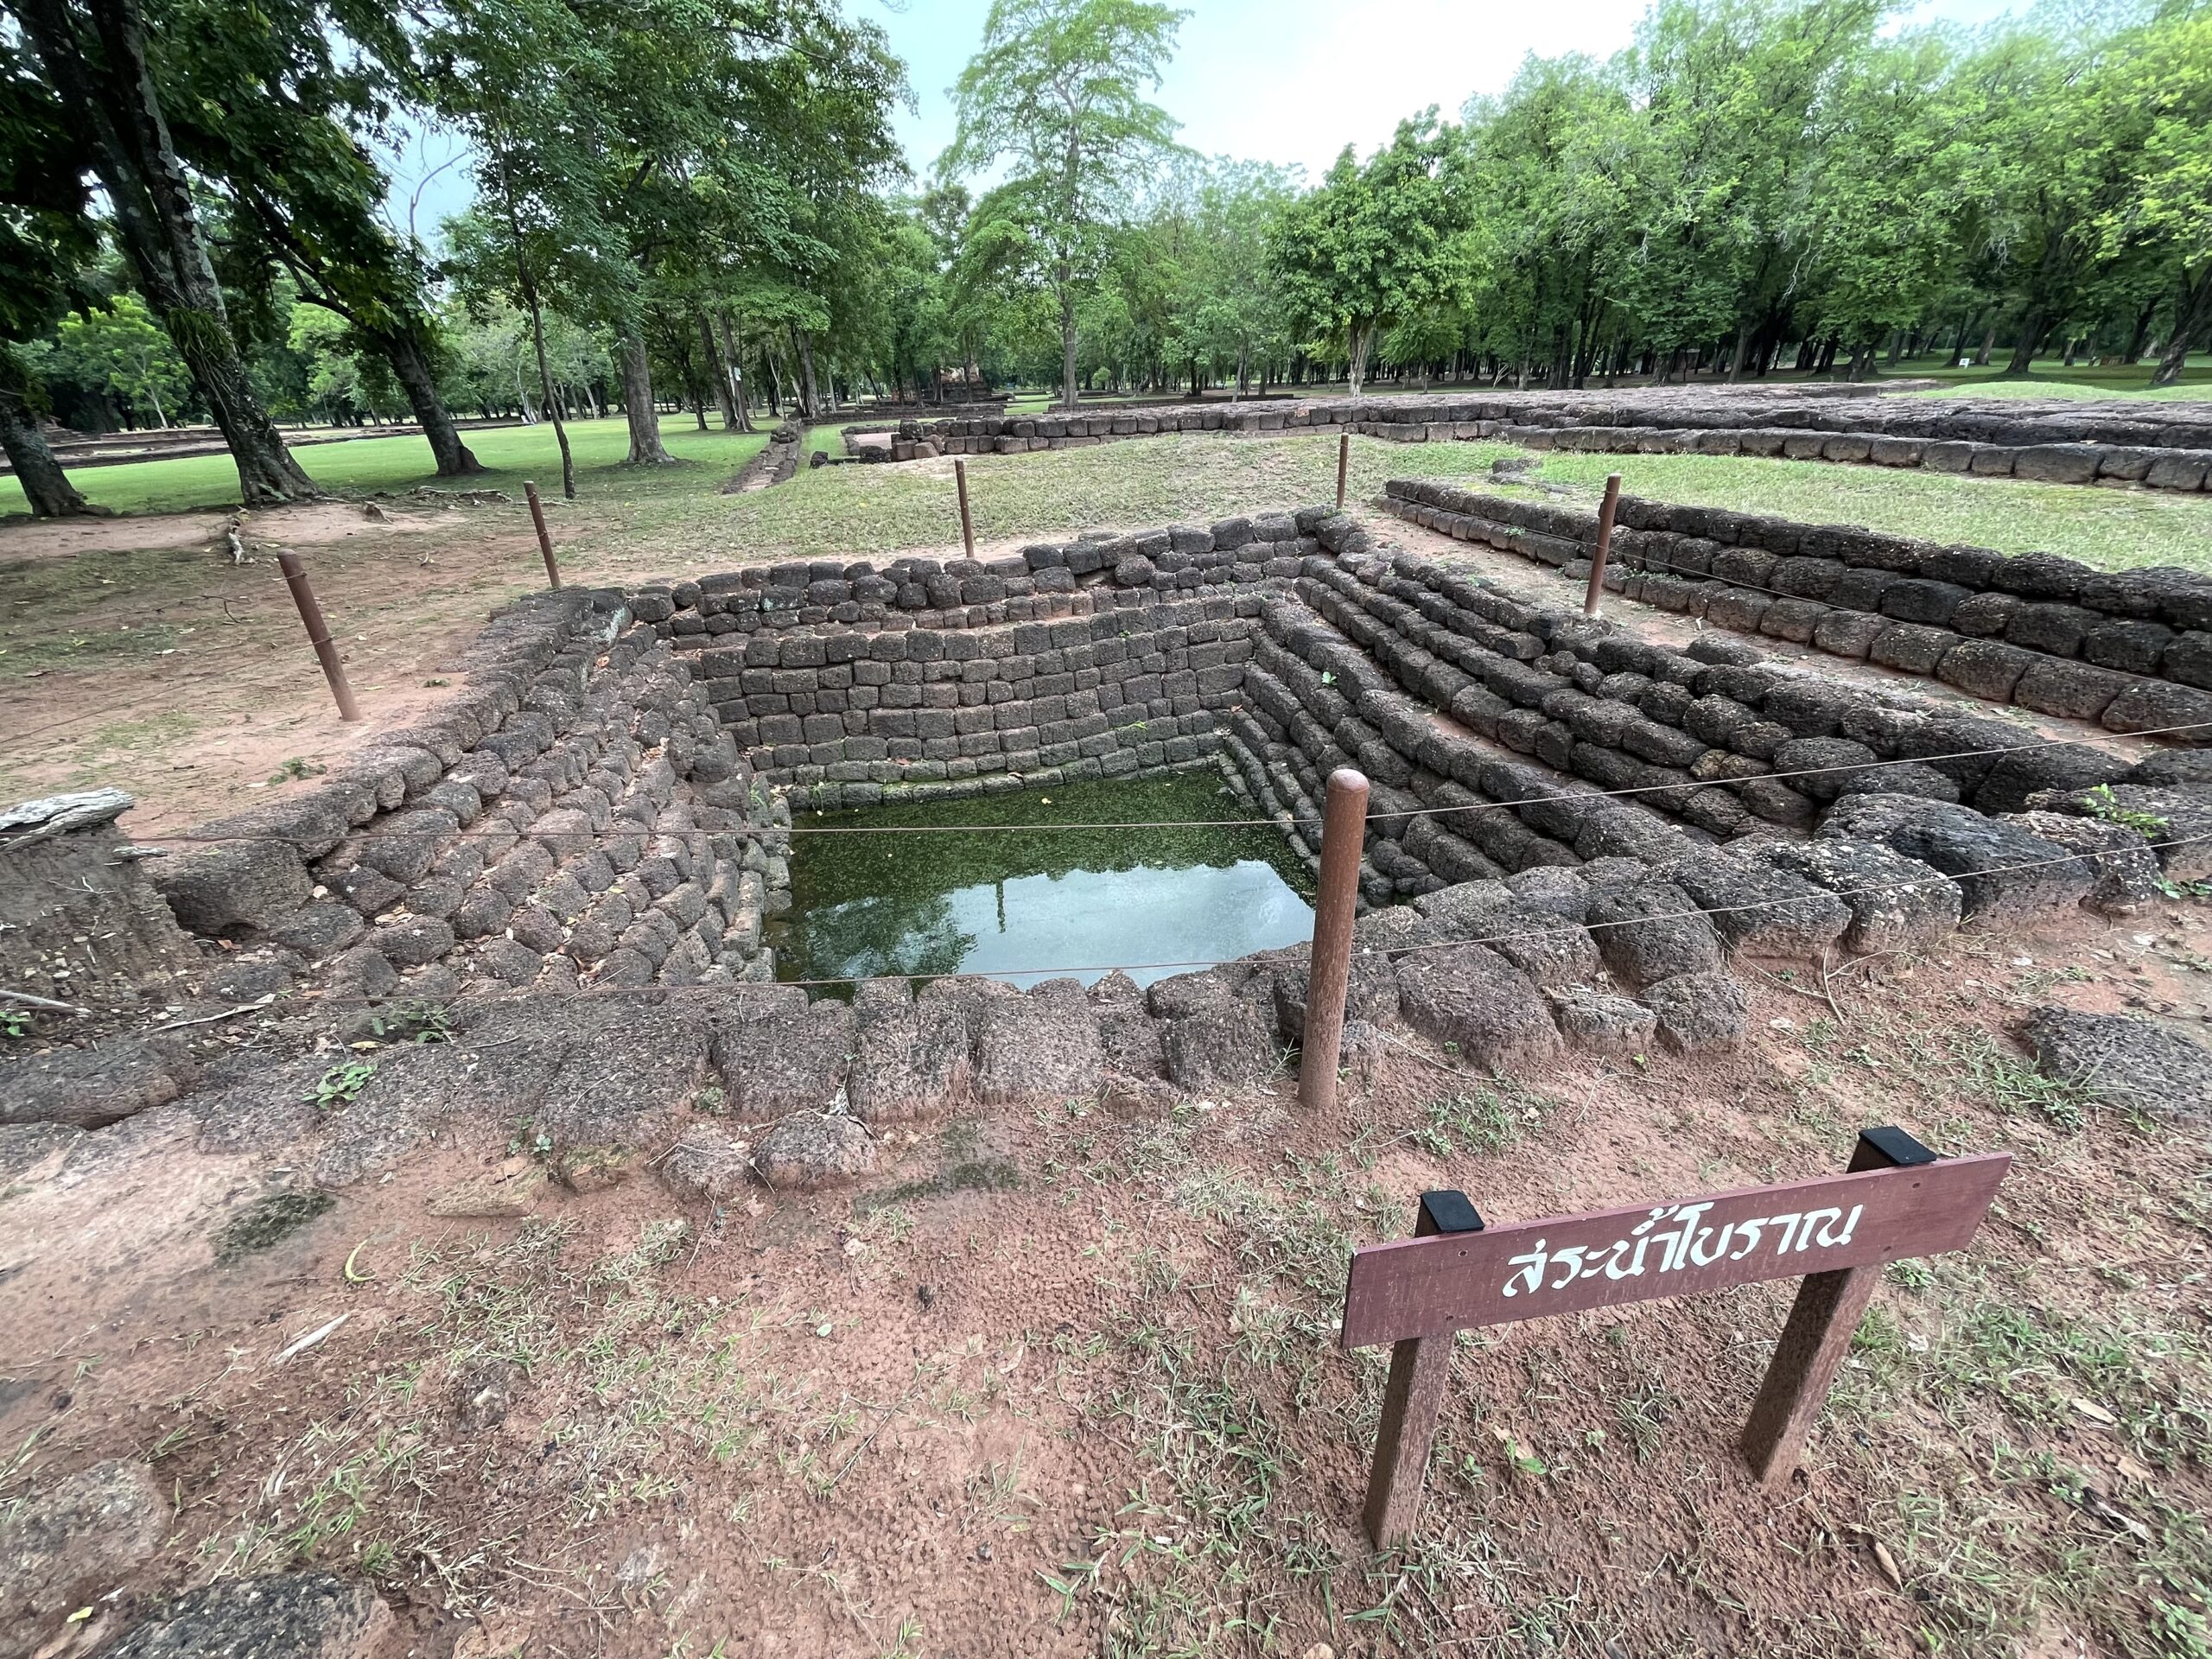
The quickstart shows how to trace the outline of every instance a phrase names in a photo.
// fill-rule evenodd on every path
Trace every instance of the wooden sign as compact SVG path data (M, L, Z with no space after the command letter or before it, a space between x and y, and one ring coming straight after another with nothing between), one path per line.
M1370 1536L1382 1546L1410 1532L1448 1370L1452 1333L1464 1330L1795 1276L1804 1281L1742 1440L1744 1453L1762 1481L1787 1478L1885 1263L1961 1249L1973 1239L2011 1162L2006 1154L1943 1160L1895 1128L1863 1132L1847 1173L1697 1198L1487 1228L1462 1193L1425 1193L1414 1238L1356 1250L1349 1274L1341 1342L1344 1347L1395 1344L1365 1515Z

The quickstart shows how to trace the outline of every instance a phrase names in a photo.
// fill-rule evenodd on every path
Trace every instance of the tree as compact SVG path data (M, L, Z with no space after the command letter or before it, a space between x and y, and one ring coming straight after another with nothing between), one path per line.
M2172 327L2152 378L2155 385L2177 383L2190 348L2212 331L2212 14L2200 10L2163 17L2139 36L2113 75L2113 105L2136 111L2146 126L2125 199L2107 207L2101 219L2101 250L2110 256L2128 246L2170 250L2174 294Z
M481 470L454 425L437 389L442 349L424 295L429 270L421 250L391 232L378 216L389 184L357 130L380 131L393 100L420 90L410 43L389 10L350 0L146 0L155 30L150 61L180 154L222 205L218 274L250 309L282 271L301 297L344 320L353 349L380 358L421 425L439 474L457 477Z
M156 424L164 429L174 424L169 413L181 404L191 385L190 374L165 332L155 324L143 304L134 295L122 294L105 307L88 309L63 321L58 331L61 351L83 376L129 401L136 412L150 409Z
M1159 86L1184 13L1144 0L992 0L982 50L965 67L954 90L958 123L956 139L938 164L945 176L980 173L1009 162L1010 176L978 204L976 237L989 267L1020 270L1048 289L1057 307L1060 334L1062 404L1071 410L1077 400L1077 304L1111 254L1111 236L1151 168L1173 147L1174 122L1142 94Z
M1344 336L1353 395L1363 389L1367 362L1379 332L1462 292L1471 266L1454 242L1464 228L1462 206L1445 180L1444 162L1452 139L1431 110L1416 121L1401 122L1391 143L1362 167L1348 145L1319 188L1283 215L1274 248L1274 264L1293 310L1306 325Z
M99 251L90 223L83 152L50 87L36 76L16 44L0 30L0 443L36 518L77 516L94 512L67 479L40 431L41 386L18 346L46 330L72 302L84 297L78 276Z
M115 233L149 304L168 334L232 452L248 506L319 497L321 493L287 450L251 381L230 327L228 309L202 230L187 168L175 149L149 62L144 19L137 0L6 0L7 11L18 19L45 77L72 118L83 124L88 143L88 164L105 195Z

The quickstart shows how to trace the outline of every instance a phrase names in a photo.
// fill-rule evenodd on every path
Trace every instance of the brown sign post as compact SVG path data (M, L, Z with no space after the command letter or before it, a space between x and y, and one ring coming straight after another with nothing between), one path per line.
M1846 1173L1704 1197L1488 1228L1461 1192L1424 1193L1414 1237L1356 1250L1349 1273L1341 1344L1347 1349L1389 1343L1394 1348L1364 1512L1369 1535L1382 1548L1412 1532L1457 1332L1793 1276L1803 1281L1739 1444L1756 1476L1770 1484L1788 1478L1886 1262L1962 1249L1974 1236L2011 1162L2005 1153L1942 1159L1899 1129L1884 1127L1863 1131Z

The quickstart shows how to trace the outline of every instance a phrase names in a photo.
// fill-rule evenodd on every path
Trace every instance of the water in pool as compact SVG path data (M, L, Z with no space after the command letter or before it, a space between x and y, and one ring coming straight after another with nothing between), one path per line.
M784 980L833 981L888 975L982 974L1023 987L1074 968L1087 983L1118 965L1143 984L1185 969L1143 965L1217 961L1305 941L1312 932L1311 876L1274 828L1210 828L1204 821L1253 816L1210 769L1157 779L1084 783L931 804L800 816L795 827L862 828L882 833L794 836L792 908L771 930ZM1055 830L1053 824L1168 823L1168 829ZM1014 824L1034 829L957 831L935 825Z

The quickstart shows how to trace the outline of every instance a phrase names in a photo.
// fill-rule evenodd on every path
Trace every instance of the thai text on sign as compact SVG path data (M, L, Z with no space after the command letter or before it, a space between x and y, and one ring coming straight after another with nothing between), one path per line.
M1958 1249L1972 1238L2010 1162L2008 1154L1994 1154L1839 1174L1675 1202L1500 1225L1477 1232L1433 1235L1368 1247L1354 1253L1347 1288L1343 1345L1355 1347L1784 1277L1794 1278Z

